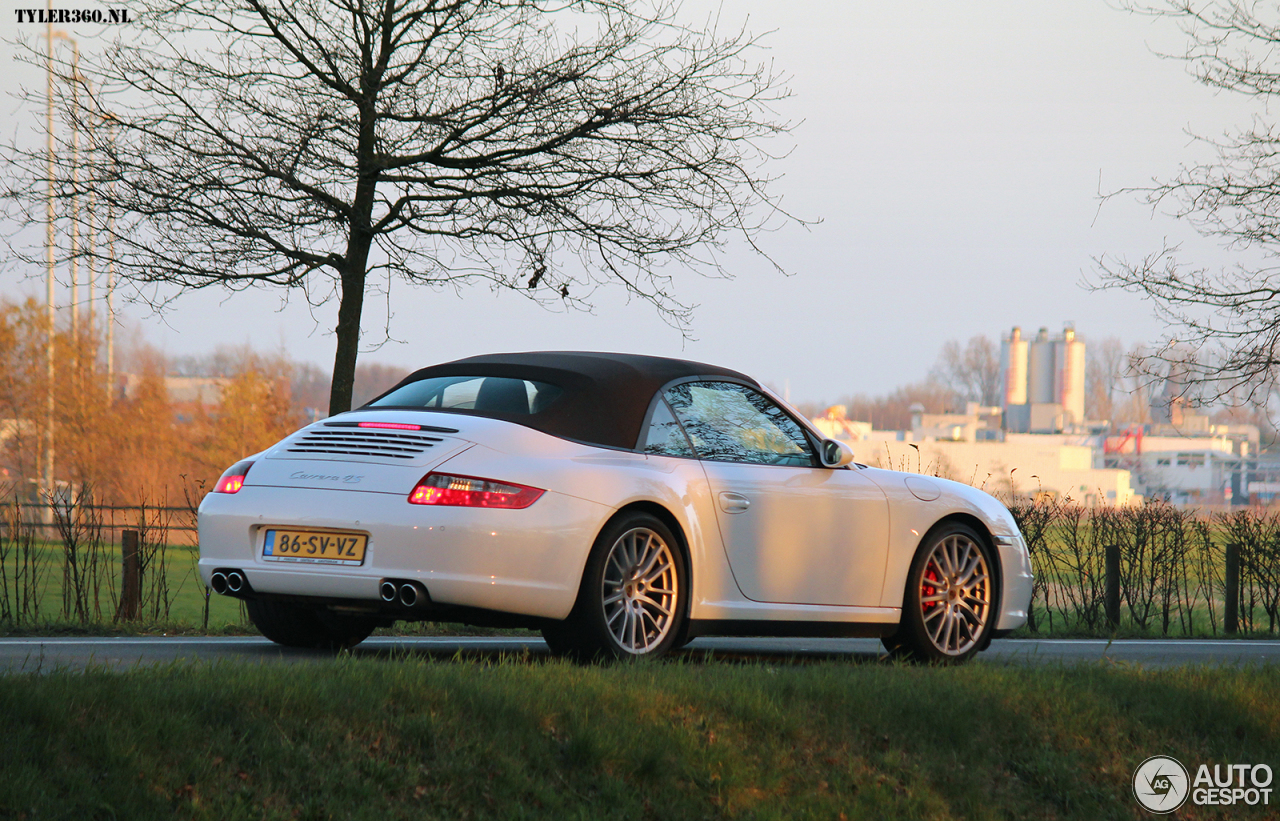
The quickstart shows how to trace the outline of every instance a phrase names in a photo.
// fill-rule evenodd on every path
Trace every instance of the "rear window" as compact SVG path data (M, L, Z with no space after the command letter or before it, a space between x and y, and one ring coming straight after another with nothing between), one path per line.
M448 376L429 378L406 384L371 402L365 407L387 407L436 409L524 415L537 414L554 402L563 392L559 387L543 382L507 377L481 376Z

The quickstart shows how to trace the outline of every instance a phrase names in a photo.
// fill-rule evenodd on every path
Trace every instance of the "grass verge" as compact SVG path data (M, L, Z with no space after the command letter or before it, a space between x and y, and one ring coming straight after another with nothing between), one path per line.
M1131 772L1150 755L1171 754L1193 769L1198 763L1280 763L1279 668L1153 670L1104 666L1023 668L980 664L954 669L852 663L776 666L700 661L581 667L555 661L450 662L411 657L335 660L287 667L231 664L16 676L0 679L0 818L586 818L977 818L1105 819L1145 817L1130 793ZM1260 809L1188 806L1180 818L1265 817Z

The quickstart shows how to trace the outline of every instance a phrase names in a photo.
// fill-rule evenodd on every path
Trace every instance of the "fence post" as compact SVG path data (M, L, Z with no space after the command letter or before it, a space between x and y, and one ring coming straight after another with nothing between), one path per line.
M121 595L117 617L117 621L130 621L138 618L141 599L141 579L137 530L123 529L121 533L122 561L122 578Z
M1239 605L1240 575L1239 544L1229 543L1225 547L1224 608L1224 632L1228 634L1236 634L1239 630Z
M1118 628L1120 620L1120 545L1110 544L1105 546L1105 582L1104 603L1106 620L1109 629L1114 630Z

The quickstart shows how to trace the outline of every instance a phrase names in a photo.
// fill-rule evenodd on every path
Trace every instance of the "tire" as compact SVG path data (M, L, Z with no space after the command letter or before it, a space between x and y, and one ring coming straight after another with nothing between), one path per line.
M883 641L892 654L927 663L952 664L965 662L987 645L995 625L997 597L995 562L988 542L970 527L957 523L945 523L927 534L910 567L903 602L903 615L898 631Z
M552 652L581 660L657 658L677 648L686 634L689 591L686 557L678 539L662 521L648 513L630 512L613 519L599 534L589 555L575 606L565 621L545 623L542 634Z
M336 614L324 609L289 602L249 599L245 603L249 617L263 636L278 644L295 648L337 650L356 646L369 636L378 624L377 618Z

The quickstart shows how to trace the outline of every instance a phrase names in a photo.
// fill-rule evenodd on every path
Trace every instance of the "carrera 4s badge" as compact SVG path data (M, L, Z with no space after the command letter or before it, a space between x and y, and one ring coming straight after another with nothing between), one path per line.
M292 474L289 478L302 481L326 481L339 482L351 484L359 483L362 479L364 475L353 475L355 474L340 475L312 474L300 471Z

